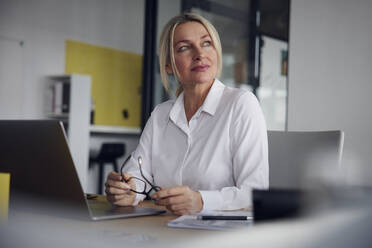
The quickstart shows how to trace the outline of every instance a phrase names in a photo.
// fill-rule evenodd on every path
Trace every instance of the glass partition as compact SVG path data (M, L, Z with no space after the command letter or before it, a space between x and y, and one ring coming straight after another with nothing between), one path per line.
M223 54L223 72L220 80L226 85L250 90L257 96L262 106L269 130L286 130L287 98L288 43L289 17L289 0L237 0L233 1L211 0L185 0L181 1L159 0L157 34L158 40L162 29L167 21L172 17L182 12L194 12L200 14L209 20L216 28L220 35ZM158 64L155 73L154 105L173 97L178 83L173 80L172 87L173 92L169 96L162 88Z

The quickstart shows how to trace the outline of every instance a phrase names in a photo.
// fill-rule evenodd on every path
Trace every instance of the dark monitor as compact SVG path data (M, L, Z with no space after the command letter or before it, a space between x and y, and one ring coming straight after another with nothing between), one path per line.
M253 190L253 204L254 218L255 222L258 222L276 220L286 218L291 218L300 216L302 213L305 194L303 191L291 189L271 189L267 190Z

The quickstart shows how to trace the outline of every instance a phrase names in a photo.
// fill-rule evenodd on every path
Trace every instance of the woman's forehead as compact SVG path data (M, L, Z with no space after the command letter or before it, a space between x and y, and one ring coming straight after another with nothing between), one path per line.
M200 23L195 21L190 21L192 22L188 22L180 24L176 27L174 34L174 44L175 44L181 41L188 41L196 39L199 39L210 36L207 30L204 26L204 25Z

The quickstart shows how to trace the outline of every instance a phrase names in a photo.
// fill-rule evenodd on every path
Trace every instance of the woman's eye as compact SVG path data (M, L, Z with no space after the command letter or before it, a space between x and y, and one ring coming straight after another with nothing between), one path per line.
M180 52L184 51L188 49L188 46L182 46L178 48L179 53Z
M211 45L211 41L204 41L203 44L203 46L210 46Z

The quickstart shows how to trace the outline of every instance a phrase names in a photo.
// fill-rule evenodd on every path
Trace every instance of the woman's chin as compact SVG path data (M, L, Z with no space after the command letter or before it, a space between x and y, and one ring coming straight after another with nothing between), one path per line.
M212 84L214 82L214 78L208 77L200 77L196 78L192 81L196 84Z

